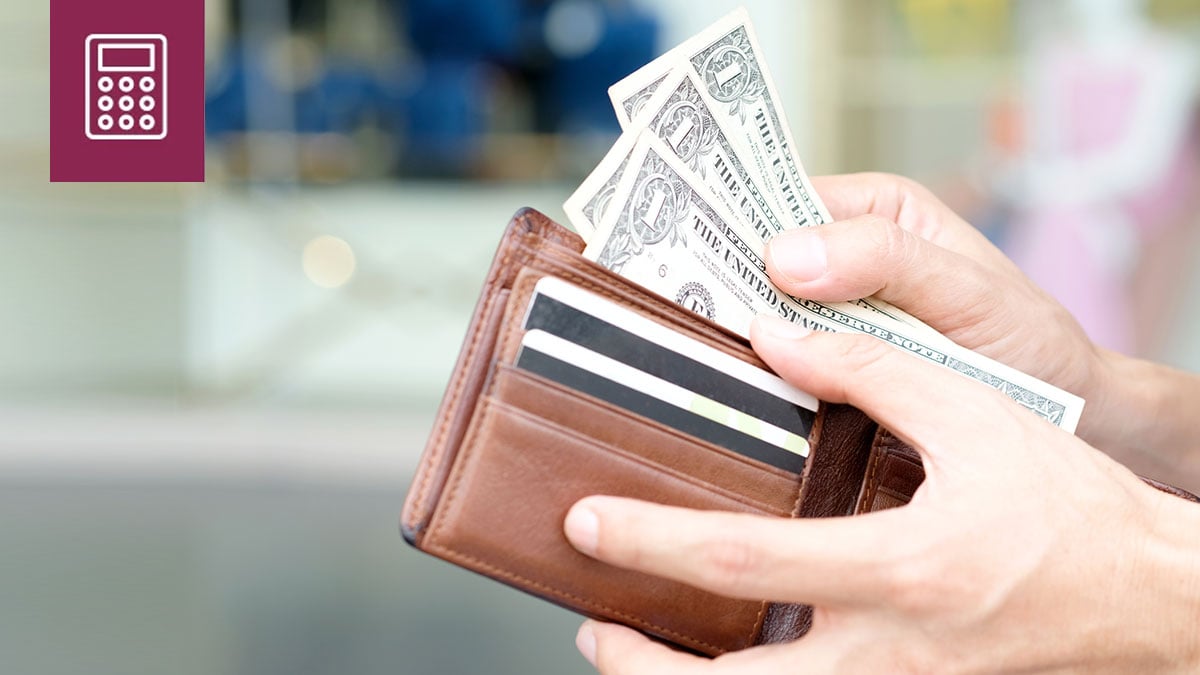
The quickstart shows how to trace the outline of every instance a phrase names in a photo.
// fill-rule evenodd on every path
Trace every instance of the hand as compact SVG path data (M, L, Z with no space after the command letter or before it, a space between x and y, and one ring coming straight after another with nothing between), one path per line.
M765 256L771 279L788 294L820 301L845 301L874 295L899 306L963 346L1084 397L1091 405L1103 389L1104 364L1100 354L1074 318L1059 304L1030 281L994 245L919 184L901 177L881 173L814 178L814 186L839 222L787 231L771 240ZM1096 405L1086 407L1079 434L1086 439L1099 421Z
M838 222L785 232L771 240L766 253L767 268L775 284L792 295L823 301L849 300L874 295L901 307L959 344L1083 397L1087 401L1077 434L1142 473L1186 487L1200 485L1200 454L1192 406L1200 401L1200 381L1095 347L1074 318L1056 301L1033 284L1004 254L918 183L882 173L814 178L814 185Z
M1025 412L999 393L863 336L819 334L798 337L798 326L760 319L751 331L755 349L784 378L824 400L854 404L918 449L928 477L909 505L897 509L848 518L792 520L689 510L608 497L588 497L574 506L564 523L568 539L581 551L608 563L682 581L726 596L812 604L815 608L812 632L794 643L755 648L709 660L677 652L621 626L587 622L576 639L582 652L606 675L685 673L1179 672L1200 670L1200 634L1194 629L1200 606L1200 508L1147 487L1130 472L1076 438Z

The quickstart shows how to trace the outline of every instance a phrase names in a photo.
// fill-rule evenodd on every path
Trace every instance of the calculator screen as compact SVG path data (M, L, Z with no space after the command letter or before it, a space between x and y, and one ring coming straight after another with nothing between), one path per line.
M118 44L114 45L100 45L98 57L98 71L112 71L116 70L125 71L150 72L155 69L153 44Z

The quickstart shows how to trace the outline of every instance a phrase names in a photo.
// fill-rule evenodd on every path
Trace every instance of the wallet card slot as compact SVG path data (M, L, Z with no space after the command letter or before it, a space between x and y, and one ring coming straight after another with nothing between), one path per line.
M636 455L648 462L673 473L683 466L687 476L751 503L772 515L789 516L795 508L799 489L800 476L690 435L631 411L512 366L498 365L489 391L491 397L506 405L518 408L569 432L579 434L603 445Z
M909 503L924 479L924 471L920 456L891 433L881 429L876 435L856 512L865 513L899 507Z
M427 551L587 615L633 626L710 655L751 646L767 609L764 603L726 598L679 583L607 565L576 552L563 535L562 524L568 509L579 499L596 493L646 499L689 508L763 514L767 511L677 471L670 471L632 452L602 442L488 396L481 405L424 542Z

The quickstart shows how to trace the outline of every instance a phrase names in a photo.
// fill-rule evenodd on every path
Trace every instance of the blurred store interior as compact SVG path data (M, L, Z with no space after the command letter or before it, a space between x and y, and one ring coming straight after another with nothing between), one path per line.
M0 5L0 119L0 542L0 651L9 672L104 675L144 673L257 675L589 672L573 648L575 616L407 549L396 530L399 510L496 241L512 212L527 204L563 221L561 205L619 132L606 95L607 86L740 3L673 0L209 0L207 7L207 184L48 185L48 3L10 2ZM1025 269L1076 311L1098 342L1200 371L1200 112L1200 0L746 0L809 173L888 170L919 178L1018 259Z

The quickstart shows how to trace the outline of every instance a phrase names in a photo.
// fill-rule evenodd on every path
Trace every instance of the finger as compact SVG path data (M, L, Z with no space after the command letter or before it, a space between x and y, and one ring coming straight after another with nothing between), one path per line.
M1005 297L995 292L998 283L995 273L972 260L921 238L881 216L867 215L817 227L795 229L779 234L769 242L765 255L768 273L775 284L791 295L821 301L843 301L875 296L897 305L943 331L961 326L974 326L994 313L995 305Z
M881 551L886 542L905 527L909 514L901 509L850 518L800 520L687 509L615 497L589 497L578 502L567 515L563 527L569 541L581 552L613 565L675 580L728 597L825 605L876 605L887 592L887 575Z
M920 212L912 208L917 201L938 203L936 197L919 183L897 175L871 172L811 177L812 184L835 219L842 220L865 214L875 214L897 222L906 208L914 217ZM932 228L935 223L929 223L925 228Z
M892 221L921 238L987 264L995 264L1006 258L982 234L959 217L926 188L913 180L897 175L881 173L858 173L844 175L812 177L814 188L836 220L843 220L866 214L878 215Z
M729 674L748 675L755 672L771 673L780 672L789 664L787 651L793 645L787 644L767 645L724 654L714 659L709 659L679 652L665 645L655 642L638 632L620 625L591 621L582 624L576 639L577 646L591 664L605 675L636 675L683 674L690 675L707 674L712 675Z
M976 440L983 437L993 441L1028 442L1020 436L1052 430L1000 392L944 367L921 360L871 336L856 334L810 333L796 325L774 317L760 316L751 325L751 341L757 354L784 379L825 401L850 403L919 450L929 472L948 462L987 465L989 455Z
M576 638L576 646L584 657L604 675L680 674L709 672L711 662L703 658L673 650L627 627L587 620L580 628Z

